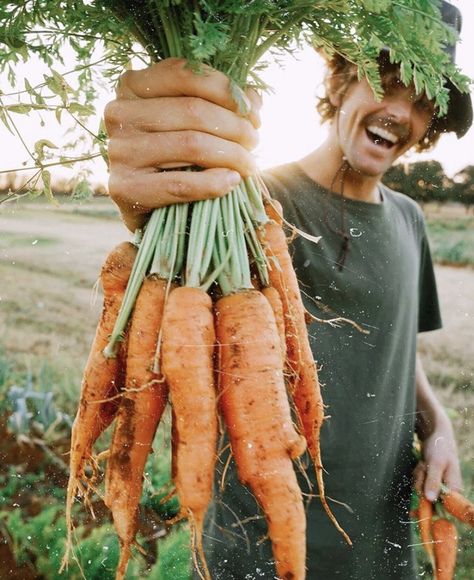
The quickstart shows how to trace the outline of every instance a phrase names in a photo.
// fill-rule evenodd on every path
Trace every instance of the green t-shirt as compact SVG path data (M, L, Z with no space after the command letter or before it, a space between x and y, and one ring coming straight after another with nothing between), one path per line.
M321 436L326 492L335 515L354 543L352 548L347 546L323 511L316 496L310 501L307 513L307 579L312 580L346 579L369 580L414 578L412 526L408 514L411 491L412 445L415 416L415 360L417 332L440 328L440 317L433 269L421 211L412 200L381 185L382 203L374 204L345 199L343 214L341 197L318 186L294 163L273 170L264 177L271 193L282 203L286 220L314 236L323 236L318 244L298 236L292 245L294 264L307 309L320 318L344 317L352 320L371 333L365 335L346 323L337 328L315 322L308 327L314 356L319 366L323 396L329 418L324 423ZM247 580L276 577L269 540L264 540L266 525L251 494L238 481L232 464L226 474L224 493L218 493L209 514L205 540L212 578ZM337 265L342 245L341 218L349 235L349 244L343 268ZM314 495L318 492L310 466L307 470ZM303 493L312 493L305 476L300 481ZM226 452L219 457L219 465L225 465Z

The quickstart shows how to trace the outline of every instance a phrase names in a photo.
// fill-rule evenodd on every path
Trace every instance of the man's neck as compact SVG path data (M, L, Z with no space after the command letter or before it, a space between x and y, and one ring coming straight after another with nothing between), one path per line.
M375 177L364 175L354 170L349 166L344 170L344 157L340 154L334 154L332 150L326 146L322 146L314 151L304 158L297 162L300 168L314 181L323 187L336 193L341 193L342 185L343 180L343 192L345 197L370 203L381 203L381 198L379 188L380 180L380 176Z

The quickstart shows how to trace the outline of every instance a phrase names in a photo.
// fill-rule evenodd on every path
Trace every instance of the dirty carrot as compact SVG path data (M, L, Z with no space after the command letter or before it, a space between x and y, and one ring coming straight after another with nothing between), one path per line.
M440 518L433 521L432 530L435 564L435 576L436 580L453 580L456 565L457 547L457 532L455 523L445 518Z
M79 408L72 429L70 459L70 473L67 491L66 516L68 531L68 548L63 563L63 567L67 565L68 553L71 546L72 516L72 505L76 492L82 488L81 480L84 476L85 466L90 463L93 445L98 437L114 418L117 407L116 400L112 399L118 394L122 377L120 369L120 357L109 359L104 357L103 352L115 322L125 291L136 254L135 245L125 241L112 250L102 267L101 279L104 295L104 300L102 312L83 375Z
M291 459L300 455L305 449L304 438L297 433L293 425L283 377L283 363L278 332L271 307L263 295L253 289L224 296L215 305L216 333L219 346L220 372L219 385L220 405L228 431L240 481L251 489L266 516L278 577L302 580L305 576L306 521L301 493L296 478ZM255 328L260 329L256 335Z
M266 286L261 291L270 304L273 311L280 339L280 343L283 361L286 361L287 351L285 332L285 325L283 305L277 290L271 286Z
M217 400L214 379L213 357L215 344L214 322L211 297L204 291L196 287L183 286L172 291L166 303L162 328L161 367L169 389L173 413L173 477L180 504L180 516L188 518L192 529L194 543L207 579L209 576L202 548L202 530L205 516L212 494L217 442ZM200 569L195 559L198 574Z
M420 495L419 499L418 516L418 527L422 544L427 554L433 570L435 566L432 532L432 521L434 510L432 502L427 499L424 495Z
M460 521L473 527L474 527L474 505L459 492L452 490L448 490L441 493L441 500L446 510L454 517Z
M291 391L302 430L306 438L309 453L314 464L321 503L332 522L348 543L352 544L350 538L338 523L327 502L325 495L323 476L323 467L320 446L320 431L324 417L324 409L316 366L312 353L306 328L305 311L284 232L282 226L273 219L264 226L261 238L270 264L269 273L270 284L278 291L283 305L289 370L290 374ZM272 202L280 209L279 204Z
M117 579L124 578L130 554L131 546L135 541L137 526L138 507L142 491L143 473L157 427L167 403L167 387L162 376L153 372L152 367L163 314L167 282L152 275L145 279L138 295L128 334L128 348L126 366L126 387L119 408L106 471L106 488L104 501L111 511L121 546L121 555L116 574Z

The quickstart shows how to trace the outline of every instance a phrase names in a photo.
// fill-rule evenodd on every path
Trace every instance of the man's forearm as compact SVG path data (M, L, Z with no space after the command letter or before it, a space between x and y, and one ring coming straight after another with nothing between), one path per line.
M417 413L416 430L421 440L425 439L432 434L440 422L445 422L450 425L449 419L443 407L437 398L431 386L424 370L420 356L417 353L416 362L416 409Z
M420 359L417 354L416 369L416 401L417 413L416 430L423 444L423 459L418 465L415 471L415 485L429 500L434 501L439 494L440 486L443 482L452 489L461 489L462 483L457 448L451 422L440 402L437 398L429 382Z

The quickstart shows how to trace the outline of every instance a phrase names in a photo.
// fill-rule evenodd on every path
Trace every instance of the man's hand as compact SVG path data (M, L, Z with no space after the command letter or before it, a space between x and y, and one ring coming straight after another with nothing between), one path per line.
M423 492L426 498L431 501L435 501L439 494L442 482L451 489L459 491L462 487L462 480L456 443L451 423L444 410L432 391L420 361L417 357L416 375L417 397L417 432L423 444L423 460L419 462L414 471L414 485L419 493Z
M229 192L240 180L241 176L247 176L257 171L250 151L257 145L257 129L260 123L259 118L260 99L255 91L248 90L242 97L248 100L249 114L245 117L239 113L237 104L231 95L229 79L223 73L207 68L198 75L187 68L184 60L172 58L160 62L145 70L125 72L120 79L115 100L107 104L105 111L105 123L109 138L109 193L120 209L127 227L132 230L142 225L146 214L155 208L171 204L221 196ZM185 166L200 166L201 171L185 171Z

